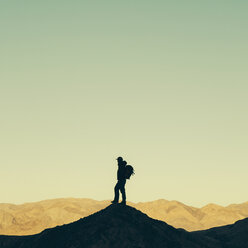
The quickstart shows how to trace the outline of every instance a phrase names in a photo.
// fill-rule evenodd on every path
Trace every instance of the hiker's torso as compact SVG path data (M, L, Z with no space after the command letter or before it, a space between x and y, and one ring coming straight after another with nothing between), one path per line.
M125 165L122 163L118 163L117 179L118 180L125 180L126 179L125 176Z

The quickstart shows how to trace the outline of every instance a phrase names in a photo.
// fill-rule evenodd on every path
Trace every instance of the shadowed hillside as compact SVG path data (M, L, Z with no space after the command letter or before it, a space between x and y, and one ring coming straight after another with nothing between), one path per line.
M220 240L223 246L223 248L247 248L248 246L248 218L246 218L246 219L238 221L234 224L221 227L211 228L212 229L202 231L194 232L198 235L202 235L219 240Z
M17 237L19 236L0 236L0 248L21 248L25 247L40 248L92 248L96 247L107 248L111 247L115 248L150 248L154 247L181 248L221 248L219 242L210 237L189 233L181 229L176 229L169 225L161 221L155 220L150 218L141 212L131 207L118 204L109 206L103 210L73 223L46 230L39 234L31 236Z

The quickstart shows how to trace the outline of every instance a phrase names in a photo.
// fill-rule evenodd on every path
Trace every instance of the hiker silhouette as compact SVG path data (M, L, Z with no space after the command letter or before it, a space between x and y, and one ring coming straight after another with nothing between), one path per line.
M121 192L122 196L122 200L121 204L127 205L126 204L126 194L125 189L126 179L125 172L125 168L127 164L127 162L123 160L123 158L122 157L118 157L117 160L118 167L117 176L117 180L118 180L114 188L114 190L115 196L113 201L111 202L114 204L119 202L119 191Z

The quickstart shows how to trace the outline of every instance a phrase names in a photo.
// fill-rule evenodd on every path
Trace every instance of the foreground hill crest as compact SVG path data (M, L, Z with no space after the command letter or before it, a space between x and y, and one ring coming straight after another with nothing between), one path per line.
M182 229L177 229L164 222L150 218L145 214L132 207L118 204L111 205L96 213L72 223L45 230L39 234L27 236L0 236L0 248L25 248L29 247L36 248L94 248L98 247L105 248L168 248L244 248L248 247L248 219L241 220L232 225L214 228L208 230L195 232L188 232Z
M219 241L208 237L189 233L181 229L177 229L161 221L155 220L138 210L132 207L119 204L111 205L96 213L72 223L45 230L39 234L28 236L0 236L0 248L19 248L23 247L42 248L89 248L97 247L106 248L112 247L145 248L157 247L180 248L221 248Z

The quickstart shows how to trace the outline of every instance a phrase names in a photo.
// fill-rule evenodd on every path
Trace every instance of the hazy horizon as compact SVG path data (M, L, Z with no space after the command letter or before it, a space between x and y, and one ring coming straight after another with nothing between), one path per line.
M171 202L178 202L190 207L199 208L199 209L211 204L217 205L223 207L227 207L230 205L235 204L240 205L238 204L248 203L248 201L242 202L235 202L224 205L218 204L214 202L210 202L202 205L197 205L188 204L185 202L175 199L171 199L159 198L161 199L156 199L145 201L134 201L128 200L127 203L128 204L129 202L135 204L142 203L146 203L158 201L163 200ZM103 201L109 201L109 203L112 199L111 198L107 199L98 199L82 197L61 197L57 198L53 198L43 199L33 201L19 202L0 202L0 204L11 204L18 205L29 204L46 201L60 200L65 199L72 199L91 200L100 202Z
M162 1L144 1L138 0L122 2L106 1L61 1L55 0L38 2L13 0L0 2L0 25L1 29L0 90L1 126L0 133L1 163L0 201L13 203L37 201L46 199L71 197L103 200L113 198L113 190L116 180L116 156L122 156L135 168L136 174L126 185L127 201L142 202L158 199L177 200L196 207L212 203L224 206L247 201L248 147L248 99L248 63L247 2L241 1Z

